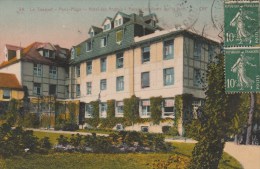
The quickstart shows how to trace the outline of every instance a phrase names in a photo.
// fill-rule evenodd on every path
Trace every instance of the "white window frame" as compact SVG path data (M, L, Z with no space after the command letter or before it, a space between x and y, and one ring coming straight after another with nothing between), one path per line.
M141 104L140 109L141 109L140 112L140 117L143 118L150 118L151 116L150 104L150 100L141 100Z
M118 76L116 80L116 91L124 91L124 76Z
M107 116L107 103L101 103L100 106L100 118L106 118Z
M50 65L49 68L49 74L50 78L55 79L57 79L57 67L55 66Z
M101 79L100 82L100 90L106 90L107 88L107 79Z
M87 95L91 95L92 93L92 82L87 82L86 85L86 93Z
M118 117L123 117L124 115L123 109L124 103L123 101L117 101L116 104L116 112L115 116Z
M168 68L163 69L163 80L164 86L167 86L174 85L174 68L172 67ZM167 74L169 70L172 70L172 74Z
M163 108L162 118L174 118L175 116L175 109L174 104L175 100L170 98L166 98L168 99L164 99L164 103ZM171 112L166 112L165 109L166 108L169 107L173 109L173 111Z
M91 104L85 104L85 118L93 118L93 108Z
M103 37L102 36L100 43L101 43L101 47L106 47L107 45L107 36Z
M40 64L34 64L33 74L36 76L41 77L42 75L42 65Z
M92 51L93 45L92 43L94 42L90 41L88 42L86 42L86 52L88 52Z
M163 55L164 59L164 60L173 59L174 57L174 40L166 40L168 41L164 41Z
M3 99L10 99L11 97L11 90L9 89L3 89Z
M33 86L33 93L36 95L41 95L42 91L42 85L39 83L34 83Z

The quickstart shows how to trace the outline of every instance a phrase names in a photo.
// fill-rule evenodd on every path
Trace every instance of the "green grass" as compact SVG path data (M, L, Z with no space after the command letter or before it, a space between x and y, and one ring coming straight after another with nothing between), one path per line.
M42 132L38 131L33 131L34 135L38 137L40 139L44 137L49 137L50 141L52 144L56 144L57 143L57 139L61 134L59 133ZM70 138L71 136L71 134L62 134L63 135Z
M182 157L186 158L190 158L191 154L194 144L188 143L179 143L175 142L177 143L173 143L174 149L171 153L140 153L118 154L96 154L66 153L51 153L47 155L37 155L39 154L28 155L25 157L14 157L4 160L0 160L0 168L7 169L71 169L153 169L152 165L155 160L161 160L166 161L170 155L178 154ZM220 163L219 168L222 169L242 169L241 165L233 158L224 152L223 158ZM56 143L56 139L60 134L55 133L35 132L33 133L38 137L42 137L46 136L50 137L51 143ZM178 168L176 166L180 167L184 164L171 164L169 168L170 169ZM65 136L71 136L66 134Z

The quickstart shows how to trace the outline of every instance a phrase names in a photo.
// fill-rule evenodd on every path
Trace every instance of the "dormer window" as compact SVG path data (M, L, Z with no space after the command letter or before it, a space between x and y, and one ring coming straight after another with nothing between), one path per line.
M91 42L87 42L86 45L86 50L87 52L92 50L92 42L90 41Z
M74 59L75 57L75 50L76 49L72 48L71 53L71 59Z
M95 34L94 31L92 31L89 33L90 37L94 37Z
M121 26L123 24L122 19L123 18L118 18L120 19L115 20L115 27Z
M106 36L102 38L101 39L101 47L103 47L107 46L107 37Z
M49 58L55 58L55 54L54 51L44 49L43 52L43 56Z
M111 28L111 24L109 23L107 24L105 24L103 30L104 28L104 31L110 30Z

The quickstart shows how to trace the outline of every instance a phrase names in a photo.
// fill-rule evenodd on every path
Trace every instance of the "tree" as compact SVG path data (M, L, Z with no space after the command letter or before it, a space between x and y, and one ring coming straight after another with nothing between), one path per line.
M208 67L206 78L207 85L205 89L206 98L205 105L201 109L199 113L198 120L199 121L198 128L198 134L200 135L198 138L198 142L194 148L192 154L192 159L189 168L194 169L217 169L220 160L222 156L225 143L225 139L231 134L231 130L232 122L234 118L235 114L238 110L239 104L240 99L237 94L226 94L225 91L224 65L224 58L223 54L219 54L221 55L216 56L216 62L212 62Z

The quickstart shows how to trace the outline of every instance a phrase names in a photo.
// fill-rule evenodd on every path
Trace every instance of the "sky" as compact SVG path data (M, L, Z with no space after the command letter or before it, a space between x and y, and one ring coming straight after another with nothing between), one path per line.
M157 15L159 22L158 24L165 29L170 29L180 25L196 29L200 34L204 27L204 32L211 36L216 38L221 30L219 25L223 25L223 0L0 0L0 58L3 58L3 50L5 44L10 44L25 47L34 42L50 42L54 44L58 44L63 47L69 48L80 43L88 38L88 32L91 25L101 27L102 23L107 16L113 18L118 10L127 14L136 13L141 9L145 15L149 14L149 10Z

